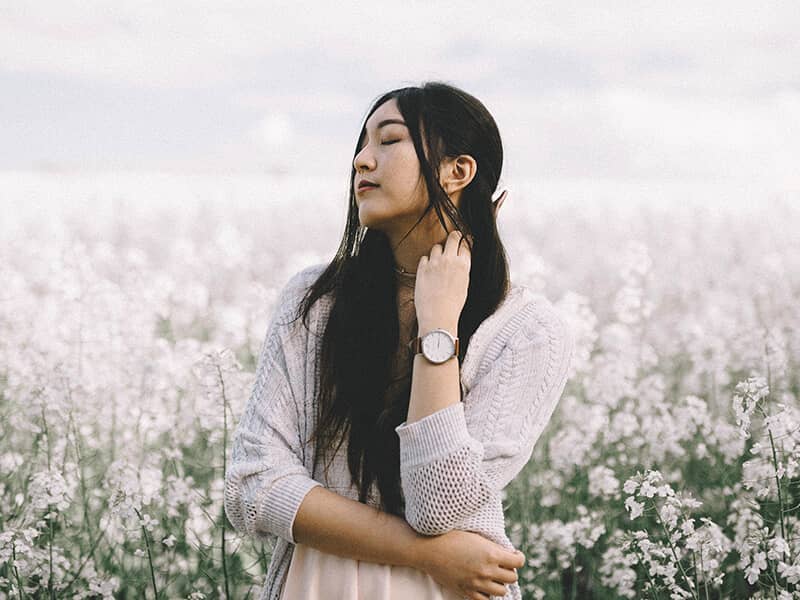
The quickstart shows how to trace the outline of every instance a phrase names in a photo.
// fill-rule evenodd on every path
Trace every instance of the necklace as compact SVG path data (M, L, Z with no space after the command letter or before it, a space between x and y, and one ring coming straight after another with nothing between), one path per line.
M399 274L405 275L407 276L411 276L415 277L417 272L413 272L407 271L401 267L395 266L395 271Z
M402 287L413 288L415 287L416 277L416 273L410 273L401 271L395 267L395 271L397 274L396 280L398 285Z

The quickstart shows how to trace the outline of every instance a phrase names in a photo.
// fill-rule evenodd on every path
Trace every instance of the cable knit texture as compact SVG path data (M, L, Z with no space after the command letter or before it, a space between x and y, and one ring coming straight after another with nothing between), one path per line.
M523 468L562 395L574 350L574 339L564 318L546 298L522 286L513 286L501 306L481 324L472 337L459 372L464 400L411 423L404 422L395 429L400 442L401 480L408 524L423 535L437 535L456 529L476 532L507 548L514 548L506 534L501 492ZM338 452L326 477L320 464L312 474L313 444L305 442L313 431L321 340L332 303L329 293L313 305L309 320L312 336L299 319L290 323L305 292L327 265L320 264L305 268L290 278L281 291L260 352L253 389L235 432L225 484L224 505L229 521L237 530L274 545L260 600L280 600L295 543L292 528L299 506L311 488L320 485L357 501L358 493L347 468L345 445ZM522 600L518 584L511 584L504 599ZM367 504L379 506L377 487L374 482Z

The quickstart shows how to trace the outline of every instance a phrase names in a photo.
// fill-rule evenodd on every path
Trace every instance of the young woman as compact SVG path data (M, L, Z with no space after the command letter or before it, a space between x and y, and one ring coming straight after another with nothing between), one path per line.
M509 283L507 259L494 220L506 193L493 202L502 166L503 148L495 121L480 101L450 84L431 82L388 92L374 102L359 136L352 167L346 231L334 261L300 270L284 287L260 352L254 389L237 429L225 487L225 510L234 528L266 541L277 538L261 599L278 600L409 598L423 600L521 598L516 571L525 561L506 536L501 493L526 464L563 391L574 345L566 322L545 297Z

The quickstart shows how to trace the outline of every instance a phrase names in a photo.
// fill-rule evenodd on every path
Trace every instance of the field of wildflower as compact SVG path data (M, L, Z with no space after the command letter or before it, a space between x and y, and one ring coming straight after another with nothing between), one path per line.
M331 259L343 230L346 186L337 182L228 178L192 179L5 174L0 181L0 393L0 598L256 598L263 580L272 547L241 536L226 522L222 500L227 450L253 381L256 357L279 289L297 269ZM796 598L800 592L800 198L765 194L731 203L719 190L694 195L669 190L654 204L646 187L613 192L589 186L556 188L514 185L498 219L511 262L512 279L545 294L566 314L578 343L571 377L559 407L524 470L505 491L508 533L528 559L518 575L525 598Z

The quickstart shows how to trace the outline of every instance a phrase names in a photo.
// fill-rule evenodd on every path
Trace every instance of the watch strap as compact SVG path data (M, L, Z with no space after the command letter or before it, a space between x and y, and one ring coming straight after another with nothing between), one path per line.
M419 336L409 341L408 347L411 351L413 355L422 353L422 340L424 336ZM458 356L459 352L459 338L454 336L454 355Z

